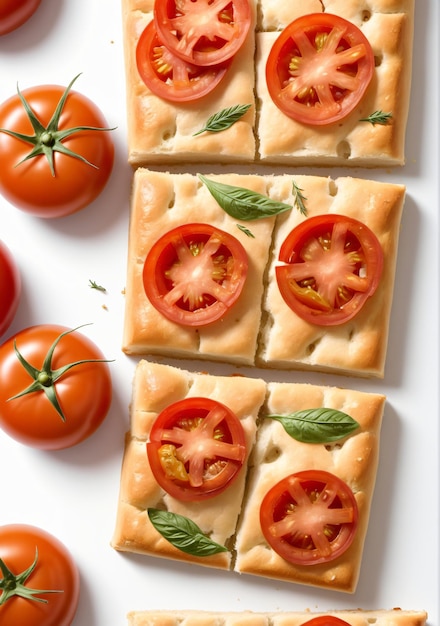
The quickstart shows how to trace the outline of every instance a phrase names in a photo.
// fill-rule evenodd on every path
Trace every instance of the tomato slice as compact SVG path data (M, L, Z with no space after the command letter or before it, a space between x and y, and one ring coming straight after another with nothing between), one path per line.
M251 10L248 0L161 0L155 2L154 11L154 20L157 31L167 48L180 58L195 65L206 66L216 65L232 58L242 45L248 33L251 22Z
M334 123L346 117L359 103L368 87L373 76L375 64L372 48L367 39L358 27L341 17L327 13L316 13L302 16L292 22L283 30L270 51L266 67L266 77L269 93L274 102L283 113L301 123L312 125L321 125Z
M293 229L282 244L279 255L279 261L284 264L275 268L277 282L283 299L294 312L306 321L317 325L328 326L341 324L350 320L358 313L369 297L373 295L379 283L383 267L383 250L375 234L363 223L352 218L336 214L326 214L307 219Z
M143 81L154 94L164 99L175 102L186 102L201 98L209 93L218 85L225 75L229 64L219 64L215 66L205 68L185 61L178 57L164 45L158 35L153 21L146 26L139 39L136 50L136 59L138 71Z
M260 521L263 533L267 541L274 551L287 561L297 565L311 565L328 562L335 559L346 551L353 541L358 523L358 510L356 501L353 493L346 483L331 473L319 470L307 470L287 476L272 487L263 499L260 510Z
M145 292L152 305L171 321L187 326L200 326L210 324L224 317L240 296L247 276L248 263L246 251L240 242L233 236L210 225L196 223L179 226L168 232L155 243L146 258L143 271L143 281Z
M344 620L341 619L336 616L332 615L321 615L315 617L311 619L306 622L304 622L302 626L350 626L350 624Z
M244 431L239 419L228 407L210 398L198 397L190 397L172 404L159 414L153 425L147 445L147 453L152 472L159 485L172 496L182 501L198 501L213 497L223 492L236 479L245 459L246 453L246 444Z

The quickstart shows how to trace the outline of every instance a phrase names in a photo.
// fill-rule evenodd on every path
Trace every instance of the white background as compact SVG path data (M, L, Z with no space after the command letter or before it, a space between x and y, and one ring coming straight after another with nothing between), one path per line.
M81 574L81 596L75 626L124 626L126 613L133 609L176 608L226 610L328 610L334 608L384 608L427 609L431 626L438 624L439 571L438 567L439 505L438 295L439 195L438 127L439 15L437 0L417 0L411 111L407 135L407 165L396 170L319 171L324 175L348 174L407 184L407 195L402 224L386 373L384 381L366 381L326 375L293 373L288 379L384 392L388 398L383 424L380 464L358 589L354 595L333 592L133 555L118 554L110 546L116 511L124 434L127 429L131 383L136 360L121 353L128 220L131 173L126 161L125 89L119 0L43 0L36 15L20 29L0 39L0 102L15 94L17 81L21 89L46 82L66 85L77 73L83 72L74 87L96 102L104 113L110 126L115 126L116 161L112 177L98 201L78 214L58 220L39 220L19 211L0 197L0 237L15 255L23 278L23 293L17 317L3 339L28 326L52 322L70 327L92 322L83 330L112 360L114 399L110 413L100 429L87 441L72 449L48 453L24 447L0 432L1 499L0 524L25 523L41 526L61 539L73 554ZM107 287L106 295L89 288L89 278ZM198 363L181 364L197 369ZM227 366L216 371L231 372Z

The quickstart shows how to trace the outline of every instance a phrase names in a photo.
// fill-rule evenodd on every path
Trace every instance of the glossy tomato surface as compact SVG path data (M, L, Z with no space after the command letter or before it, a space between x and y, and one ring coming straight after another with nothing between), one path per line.
M358 509L354 495L349 486L336 476L328 472L317 470L308 470L287 476L271 488L264 497L260 510L260 520L262 531L267 541L274 551L287 561L297 565L312 565L329 562L335 559L346 551L354 539L358 523Z
M280 265L276 266L276 279L283 299L294 312L306 321L317 325L328 326L342 324L353 318L375 292L381 278L383 265L383 250L375 234L364 224L351 218L337 214L327 214L306 219L292 230L281 246L279 256Z
M244 42L249 30L252 16L248 0L162 0L154 4L154 20L157 31L165 46L177 56L190 63L202 66L215 65L231 59L240 48Z
M19 304L21 292L21 276L17 265L10 251L4 243L0 241L0 337L4 334L12 322L17 310Z
M201 98L209 93L218 85L225 75L228 67L226 63L221 64L211 67L203 67L195 65L179 58L162 43L157 34L154 23L150 22L144 30L139 39L136 50L136 59L138 71L143 81L154 94L164 99L175 102L189 102Z
M30 568L36 558L36 565L24 584L28 588L43 591L32 597L41 599L39 601L14 595L5 600L5 573L0 570L0 623L4 626L70 626L74 618L78 605L80 590L80 581L77 566L72 556L64 544L51 534L37 527L24 524L0 525L0 558L9 571L17 576ZM43 593L50 589L52 593Z
M289 24L281 33L275 42L269 54L266 67L266 77L269 93L273 101L283 113L301 123L312 125L321 125L335 123L349 115L362 99L373 77L375 64L373 52L370 44L360 29L350 22L338 16L327 13L303 15Z
M54 151L54 176L46 156L41 154L22 162L33 148L27 142L0 131L0 193L12 204L22 210L40 218L57 218L71 214L91 204L103 190L110 176L114 160L114 145L109 131L82 130L74 133L61 142L66 148L86 159L88 163L70 155ZM63 130L83 126L106 128L107 124L100 110L90 99L75 91L70 91L60 118L59 129ZM66 88L55 85L42 85L23 90L22 94L43 126L47 127ZM34 132L26 110L17 94L0 105L0 128L32 136Z
M321 615L313 618L303 623L302 626L350 626L350 624L344 620L343 620L336 616L332 615Z
M42 0L1 0L0 5L0 35L4 35L16 29L25 23L37 10Z
M3 343L0 347L0 426L9 436L26 445L47 450L63 449L77 444L92 435L101 424L110 409L112 394L112 385L108 362L93 362L83 363L71 368L54 383L54 387L64 419L63 419L42 389L10 400L33 383L33 379L19 359L14 349L14 341L19 352L33 368L41 371L48 352L54 341L64 332L70 331L61 338L54 351L51 368L55 370L73 362L91 359L104 359L100 349L83 334L57 325L36 325L23 330Z
M245 435L240 420L228 407L210 398L192 397L174 403L161 412L154 422L147 445L147 453L151 469L156 480L163 489L172 496L182 501L199 501L218 495L235 481L246 457L246 446Z
M145 292L152 305L166 317L176 323L188 326L200 326L212 323L224 317L240 296L247 276L248 262L246 251L240 242L230 234L207 224L192 223L180 226L168 232L154 244L147 256L144 264L143 279Z

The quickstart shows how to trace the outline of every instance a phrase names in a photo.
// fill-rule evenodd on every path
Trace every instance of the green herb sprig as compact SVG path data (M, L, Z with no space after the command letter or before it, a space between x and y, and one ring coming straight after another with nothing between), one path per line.
M205 132L212 132L214 133L223 131L229 128L239 120L248 111L252 104L246 104L244 105L236 105L226 108L225 108L209 117L205 126L195 133L193 136L199 135Z
M328 443L342 439L350 434L359 427L359 423L346 413L335 409L325 408L313 408L299 411L285 415L270 414L265 417L279 421L290 436L298 441L305 443Z

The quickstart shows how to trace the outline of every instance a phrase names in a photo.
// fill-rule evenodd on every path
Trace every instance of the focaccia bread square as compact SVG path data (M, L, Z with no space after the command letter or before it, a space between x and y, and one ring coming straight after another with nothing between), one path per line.
M251 0L253 20L246 40L234 59L219 87L209 94L195 101L177 103L165 100L151 92L140 77L136 61L136 48L140 35L153 17L154 0L122 0L126 86L128 149L128 161L134 167L156 163L183 162L244 162L253 161L255 157L255 143L254 124L255 118L253 61L255 46L254 36L255 14L255 2ZM237 105L252 105L245 115L229 129L219 133L205 133L195 135L206 123L210 117L223 109Z
M395 277L400 226L405 194L405 186L346 177L334 179L321 177L295 176L295 182L306 198L307 217L295 210L278 216L271 265L268 273L263 316L265 323L261 335L261 343L257 361L259 365L282 368L315 369L359 376L383 378L384 374ZM375 292L352 319L335 326L320 326L304 320L291 310L282 297L275 278L275 268L278 264L279 250L288 233L297 225L311 217L330 213L346 215L363 223L375 234L381 245L384 256L382 276ZM278 192L278 197L287 197L291 189L291 178L287 176L275 178L273 193Z
M111 545L117 550L135 552L190 562L217 568L229 569L231 564L231 551L208 556L195 556L187 554L175 547L159 534L150 521L147 510L151 507L163 509L190 519L207 535L218 544L229 545L234 535L238 516L240 512L245 483L247 459L254 442L259 411L264 401L266 388L263 380L236 376L216 376L191 372L143 360L138 363L135 374L131 407L131 428L127 435L121 475L121 482L116 527ZM150 468L146 451L146 445L153 422L163 409L173 403L191 397L207 397L222 403L232 410L239 419L245 432L247 456L239 475L226 491L204 502L184 502L170 496L156 482Z
M373 623L379 626L425 626L428 617L425 611L415 611L398 609L386 610L348 610L330 611L326 613L303 611L255 612L251 611L233 612L221 612L194 610L164 610L132 611L127 616L129 626L192 626L216 626L220 623L224 626L306 626L307 622L315 618L328 616L337 618L352 626L368 626Z
M128 354L154 354L177 357L198 358L233 363L285 369L310 369L366 377L383 377L384 373L397 255L400 222L406 187L395 184L343 177L334 180L326 177L302 175L253 175L225 174L208 176L213 180L256 192L293 208L276 216L246 221L237 220L225 212L196 175L160 173L139 168L134 177L128 255L123 350ZM282 298L275 279L275 270L280 246L292 228L310 217L329 213L346 215L364 223L378 238L384 252L384 267L377 290L353 319L336 326L319 326L304 320L291 310ZM159 237L178 225L201 221L207 222L231 234L243 244L249 259L248 277L239 299L222 319L206 326L194 327L181 325L166 318L152 305L145 292L143 282L143 267L148 252ZM294 183L305 198L306 216L296 209ZM253 236L249 236L237 227L237 223L247 228Z
M274 218L264 218L251 226L255 237L251 238L237 227L237 221L223 211L197 176L186 174L171 174L148 171L140 168L135 172L134 179L129 240L123 349L127 354L158 354L176 357L205 358L242 364L253 364L255 356L260 321L265 269L268 262ZM193 222L208 223L232 235L241 242L248 254L249 261L248 278L241 294L231 311L218 321L203 327L185 327L167 319L152 306L145 293L143 285L143 269L146 255L158 238L177 226ZM244 186L260 193L266 193L266 181L260 176L228 174L215 176L215 180Z
M333 409L344 412L356 421L359 427L346 438L330 443L305 443L292 437L277 418L264 419L259 428L257 439L251 459L245 501L237 533L235 571L351 593L355 591L358 579L378 464L380 431L385 401L385 396L337 388L304 384L268 383L267 415L286 416L297 411L318 408ZM358 508L358 523L353 542L341 555L328 561L308 564L294 564L287 561L272 548L265 538L260 521L260 510L263 498L272 487L288 476L306 470L327 472L344 482L353 492Z
M410 100L414 19L414 0L379 0L367 6L359 0L330 0L324 3L314 0L305 3L300 0L250 0L252 22L245 42L234 58L226 76L211 93L194 101L177 103L168 101L152 93L140 77L136 62L136 44L142 32L153 16L154 0L122 0L122 11L126 81L128 136L128 160L134 167L162 163L247 163L254 162L297 165L317 165L378 167L402 165L405 161L405 137ZM333 14L351 22L363 32L371 45L375 60L374 76L361 101L348 117L323 126L307 125L295 121L280 111L269 96L266 81L266 64L270 49L282 30L295 19L309 14L323 12ZM235 124L220 132L205 132L195 135L213 115L236 105L250 105L249 110ZM390 118L384 123L361 122L376 112L391 114Z

